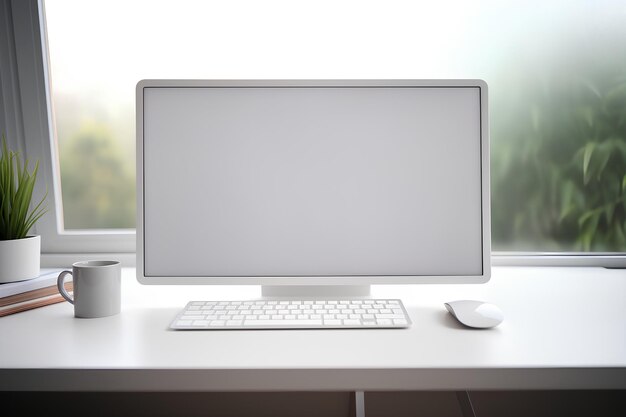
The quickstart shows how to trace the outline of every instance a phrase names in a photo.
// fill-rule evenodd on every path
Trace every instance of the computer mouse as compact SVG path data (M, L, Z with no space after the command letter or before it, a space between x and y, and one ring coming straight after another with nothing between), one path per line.
M461 323L466 326L474 328L488 328L495 327L503 321L504 315L500 308L493 304L487 302L474 300L457 300L444 303L447 310Z

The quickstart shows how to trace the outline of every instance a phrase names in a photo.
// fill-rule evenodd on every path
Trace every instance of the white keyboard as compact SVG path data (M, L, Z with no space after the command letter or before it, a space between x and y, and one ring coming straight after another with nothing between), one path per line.
M405 328L411 326L411 321L400 299L344 299L306 300L262 299L264 300L190 301L171 323L170 328L177 330L221 330L252 329L338 329Z

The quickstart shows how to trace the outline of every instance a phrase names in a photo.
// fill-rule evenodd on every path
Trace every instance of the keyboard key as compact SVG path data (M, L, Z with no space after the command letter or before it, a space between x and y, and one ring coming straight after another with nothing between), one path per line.
M205 318L205 316L203 315L185 315L181 316L182 321L183 320L201 320Z
M400 314L376 314L376 318L379 319L399 319L404 318L404 316Z
M270 326L279 325L283 326L294 325L322 325L322 320L302 320L296 319L298 320L282 320L278 321L274 320L245 320L245 326Z

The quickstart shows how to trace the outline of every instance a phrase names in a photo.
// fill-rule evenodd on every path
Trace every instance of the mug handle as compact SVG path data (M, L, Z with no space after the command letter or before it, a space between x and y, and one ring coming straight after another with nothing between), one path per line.
M74 301L69 295L65 289L64 284L65 277L69 274L70 275L72 275L72 271L69 271L65 270L67 271L62 271L59 275L57 281L57 287L59 292L63 297L66 300L72 304L74 304Z

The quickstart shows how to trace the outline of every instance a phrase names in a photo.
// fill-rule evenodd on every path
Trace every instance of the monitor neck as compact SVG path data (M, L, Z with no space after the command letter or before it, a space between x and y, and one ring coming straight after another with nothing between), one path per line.
M331 298L350 297L369 297L371 293L369 285L293 285L262 285L262 296L267 298L274 297L304 297L308 298L321 297Z

